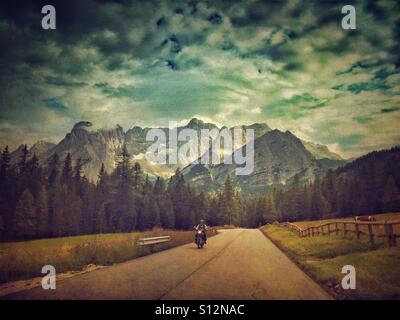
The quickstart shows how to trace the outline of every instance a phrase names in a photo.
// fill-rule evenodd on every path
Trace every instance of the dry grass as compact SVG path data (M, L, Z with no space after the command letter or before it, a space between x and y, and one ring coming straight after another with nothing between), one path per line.
M312 237L300 237L293 231L287 228L274 225L264 226L261 230L272 240L295 262L309 275L323 286L335 297L341 299L400 299L400 293L400 251L400 247L388 248L384 238L377 239L375 246L370 244L368 238L364 237L358 240L351 234L345 237L341 235L337 236L333 234L328 236ZM343 276L341 272L343 265L352 265L356 267L357 281L357 290L343 290L340 285Z
M125 261L166 249L192 242L194 238L193 231L179 231L173 230L153 229L152 231L128 233L88 235L80 236L35 240L31 241L7 243L0 243L0 283L16 280L31 278L40 274L42 267L47 264L54 265L58 273L59 272L82 270L85 266L90 264L99 265L109 265ZM163 235L171 235L171 241L156 245L142 247L136 244L138 238L161 236ZM216 234L216 230L212 229L207 233L211 236Z
M345 218L337 218L320 220L306 221L301 221L295 222L295 224L302 228L308 228L306 227L316 226L320 224L331 222L340 221L354 221L354 217L349 217ZM396 213L386 213L382 214L372 215L377 221L400 221L400 212Z
M349 217L345 218L337 218L320 220L306 221L300 221L293 223L303 229L310 227L319 225L331 222L340 221L354 221L354 217ZM372 215L377 221L400 221L400 213L398 212L396 213L386 213L382 214ZM385 231L384 226L373 226L373 233L383 236L385 235ZM400 235L400 225L393 225L393 230L395 234ZM368 226L364 225L365 226L360 226L360 231L366 234L368 233ZM348 225L346 229L355 231L354 225ZM340 224L339 227L341 229L344 227Z

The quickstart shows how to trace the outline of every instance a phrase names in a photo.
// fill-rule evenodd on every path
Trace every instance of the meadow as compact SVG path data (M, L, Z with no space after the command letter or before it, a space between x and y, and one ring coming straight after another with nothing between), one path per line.
M295 224L302 228L308 228L306 227L316 226L325 223L337 221L354 221L354 217L347 217L345 218L336 218L319 220L301 221L294 222L294 225ZM378 221L399 221L400 219L400 213L398 212L396 213L386 213L382 214L370 215L373 217Z
M48 264L53 265L58 273L69 271L79 271L84 269L89 265L96 265L107 266L118 263L177 246L192 242L194 238L194 231L188 231L166 230L156 228L151 231L128 233L105 234L87 235L46 239L18 242L0 243L0 283L24 279L28 279L40 275L42 267ZM163 235L171 235L171 241L160 244L148 246L141 246L137 245L137 239L148 237L161 236ZM212 229L208 232L208 236L216 235L216 229Z
M293 222L298 226L303 229L310 227L332 222L339 221L354 221L354 217L348 217L344 218L336 218L320 220L303 221ZM372 215L372 216L376 221L381 222L400 221L400 213L399 212L395 213L388 213ZM385 236L385 229L383 225L376 225L372 227L373 233L381 236ZM360 232L365 233L363 234L368 234L368 225L360 225L359 228ZM393 229L394 233L400 235L400 224L396 224L398 225L393 225ZM349 224L347 226L347 230L355 231L355 225ZM340 230L343 230L343 225L339 224L341 225L338 226Z
M268 225L261 228L262 232L269 238L282 250L301 268L328 291L334 297L338 299L400 299L400 247L388 248L385 238L378 238L374 246L370 243L367 237L361 237L358 241L352 233L345 236L332 234L318 237L301 237L287 228L276 225ZM356 290L342 290L341 281L344 276L341 272L343 265L353 265L356 269ZM308 222L295 223L303 226L313 223L319 223L323 221ZM387 215L382 217L388 218L391 216Z

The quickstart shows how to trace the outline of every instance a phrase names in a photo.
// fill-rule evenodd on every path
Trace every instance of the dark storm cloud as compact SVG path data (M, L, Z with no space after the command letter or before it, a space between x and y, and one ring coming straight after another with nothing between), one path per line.
M57 100L57 98L50 98L48 99L44 99L43 101L46 107L47 107L50 109L54 110L63 114L66 114L68 110L68 108Z
M382 61L378 60L372 60L374 61L368 60L360 60L362 61L358 61L350 66L350 67L343 71L339 71L335 74L338 75L340 75L353 72L354 71L356 71L360 69L365 69L381 65L382 63Z
M354 106L347 118L360 125L357 133L346 133L348 137L369 132L378 120L390 125L384 118L395 104L387 102L398 92L400 26L399 7L389 1L354 0L336 1L239 1L218 0L214 1L104 1L96 0L14 1L9 0L0 2L0 46L7 49L0 52L0 130L8 139L13 129L34 134L57 139L83 116L97 124L124 122L125 127L131 125L130 119L139 119L149 125L158 119L184 120L195 115L226 124L235 124L242 121L275 121L286 125L288 129L321 127L331 137L327 143L338 143L350 153L366 140L353 138L341 139L342 129L334 133L331 118L343 116L342 106L348 103ZM357 31L345 31L340 28L341 8L345 4L354 4L357 9ZM51 3L57 9L57 29L48 31L41 30L41 6ZM318 142L319 137L311 129L300 133ZM343 129L349 123L338 121L336 127ZM360 109L370 103L375 105ZM392 134L391 141L398 137Z
M380 81L377 81L373 82L365 82L355 83L348 85L347 89L352 92L356 94L358 94L363 91L369 91L380 90L384 91L390 89L390 87L385 83Z
M382 113L389 113L393 112L398 111L400 110L400 107L395 106L397 107L388 108L384 108L379 111Z

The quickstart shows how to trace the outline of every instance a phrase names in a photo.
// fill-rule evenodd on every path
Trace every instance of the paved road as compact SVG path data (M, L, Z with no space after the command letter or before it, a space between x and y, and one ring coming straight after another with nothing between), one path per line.
M291 299L330 299L329 295L294 264L269 240L257 229L236 229L223 231L218 235L209 239L205 248L201 250L195 248L193 243L123 263L107 268L101 269L58 282L56 290L45 290L37 288L17 293L3 298L12 299L171 299Z

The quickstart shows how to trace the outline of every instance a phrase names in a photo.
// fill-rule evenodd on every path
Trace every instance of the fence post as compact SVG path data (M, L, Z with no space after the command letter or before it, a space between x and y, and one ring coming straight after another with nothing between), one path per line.
M359 226L357 222L355 223L356 235L357 239L360 239L360 235Z
M373 245L375 244L374 239L374 235L372 231L372 224L369 224L368 226L368 230L371 244Z
M391 244L392 246L396 246L397 245L395 236L393 232L393 225L389 223L388 226L390 236L391 240Z
M347 226L346 228L347 224L345 223L343 223L344 232L344 236L346 236L347 232Z
M388 242L388 246L391 247L392 245L390 230L389 228L389 224L385 221L384 225L385 231L387 238Z
M330 235L331 230L330 225L329 223L327 227L328 229L328 235Z
M336 235L340 234L339 233L339 226L338 222L335 223L336 231Z
M312 237L314 237L314 227L312 227Z

